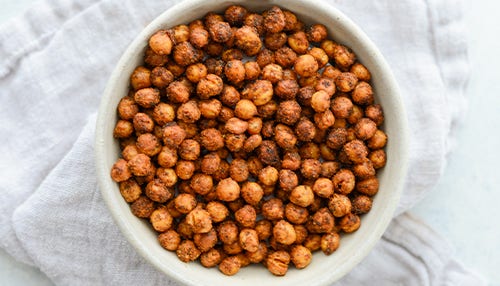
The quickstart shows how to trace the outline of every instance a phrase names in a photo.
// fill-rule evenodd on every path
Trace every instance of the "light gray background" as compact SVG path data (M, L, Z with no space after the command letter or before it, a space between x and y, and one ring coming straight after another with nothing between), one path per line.
M500 18L496 15L500 9L500 1L494 0L469 1L465 4L468 30L464 37L468 38L470 43L469 54L472 73L467 92L469 111L463 115L463 120L456 133L457 145L450 157L443 177L433 192L415 207L412 211L450 241L456 250L456 255L465 265L474 269L481 274L493 285L500 285L500 229L497 220L500 215L500 175L497 166L500 162L500 130L497 125L500 121L500 74L495 66L500 64L500 38ZM0 250L0 285L52 285L45 275L36 269L17 262L2 250ZM21 14L25 9L36 0L0 0L0 25L12 18Z

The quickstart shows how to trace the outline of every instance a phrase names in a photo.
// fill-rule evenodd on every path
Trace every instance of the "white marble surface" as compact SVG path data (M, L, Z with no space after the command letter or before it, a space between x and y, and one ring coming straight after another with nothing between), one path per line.
M500 215L500 208L496 207L500 199L500 176L496 167L500 159L500 134L497 124L500 120L500 76L496 64L500 65L500 58L497 53L500 49L500 19L497 14L500 9L500 2L496 0L482 0L478 1L466 1L466 19L469 29L465 36L470 40L469 54L472 67L472 74L467 93L469 101L469 112L464 115L463 123L457 130L458 145L449 159L449 163L444 175L435 190L411 211L416 214L447 238L456 249L456 256L462 260L465 265L474 269L485 277L491 284L500 286L500 229L495 221ZM0 249L0 285L54 285L38 270L17 262ZM21 14L23 10L37 0L0 0L0 24L17 15Z

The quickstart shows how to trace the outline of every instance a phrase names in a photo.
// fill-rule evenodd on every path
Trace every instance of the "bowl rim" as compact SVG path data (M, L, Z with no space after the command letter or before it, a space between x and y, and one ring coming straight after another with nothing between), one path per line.
M98 183L102 196L115 222L124 236L137 252L158 270L178 282L191 285L192 281L188 277L184 277L174 270L165 268L163 263L149 252L141 240L136 237L135 232L127 219L119 214L115 207L116 196L107 191L115 182L110 179L108 170L105 163L106 148L105 143L106 134L104 132L108 112L115 112L117 106L110 106L110 100L112 96L114 87L119 83L118 76L125 68L131 56L138 51L150 35L164 22L168 15L179 13L188 9L195 8L205 0L186 0L176 4L163 12L147 25L134 39L128 46L116 65L109 78L100 103L96 123L94 152L95 156L95 164ZM315 282L322 285L336 281L348 273L367 256L384 233L392 219L399 202L408 168L409 152L409 142L408 119L399 88L393 73L384 57L377 47L364 32L349 17L332 5L320 1L310 0L300 0L304 5L316 6L337 19L342 21L345 30L356 35L358 39L370 52L370 56L378 65L385 77L387 89L391 91L393 105L397 107L401 120L400 125L401 129L397 130L400 139L398 143L401 151L398 157L401 173L405 175L395 179L397 188L393 190L391 198L372 234L358 250L352 254L352 258L334 275L319 277ZM286 2L280 3L269 2L286 8Z

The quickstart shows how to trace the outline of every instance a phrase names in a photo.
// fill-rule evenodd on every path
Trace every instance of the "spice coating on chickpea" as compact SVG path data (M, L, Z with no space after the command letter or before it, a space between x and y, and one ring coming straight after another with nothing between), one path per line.
M286 275L290 261L300 270L311 263L313 251L322 250L327 256L339 248L340 232L348 233L359 229L361 216L371 210L373 199L379 189L377 170L385 166L388 160L384 149L388 139L383 127L384 117L382 107L376 103L369 69L357 60L354 52L347 47L328 39L327 27L321 24L305 25L294 13L275 6L260 14L254 13L239 5L231 5L222 13L208 12L203 18L155 32L150 38L143 57L144 63L130 73L129 90L117 105L118 117L112 134L120 142L121 156L111 168L111 178L119 184L119 191L135 216L147 219L158 234L158 242L164 249L176 252L180 260L186 262L197 260L206 268L217 266L223 274L232 275L251 263L262 263L276 276Z

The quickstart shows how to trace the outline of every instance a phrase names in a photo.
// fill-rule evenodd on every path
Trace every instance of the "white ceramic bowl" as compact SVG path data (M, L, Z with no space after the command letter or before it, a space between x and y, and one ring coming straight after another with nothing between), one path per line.
M333 7L320 1L308 0L267 1L221 0L186 0L166 11L147 26L126 50L110 78L100 105L96 133L96 163L98 179L103 197L110 211L123 234L144 258L171 278L188 285L249 285L253 286L308 285L324 285L337 280L346 274L366 256L380 238L387 227L398 203L407 168L408 150L408 132L406 116L395 80L389 67L381 54L372 42L349 18ZM210 11L223 12L225 8L232 4L241 4L253 11L262 11L276 4L294 12L305 24L322 23L332 32L333 39L352 48L361 62L372 72L372 82L376 96L376 101L382 105L385 113L384 127L389 139L386 149L388 158L387 165L378 174L380 181L380 192L374 197L373 208L369 213L363 216L360 229L352 234L342 236L340 248L336 252L329 256L318 253L314 255L312 263L305 270L297 270L291 267L285 277L275 277L260 265L243 268L236 276L223 276L217 269L206 269L198 263L184 263L178 260L175 253L164 250L157 241L157 235L146 221L136 218L131 212L128 205L121 197L118 186L110 177L110 169L119 156L119 145L112 135L117 116L116 108L120 99L128 93L129 77L135 67L141 64L149 36L159 29L172 27L177 24L186 23L203 16Z

